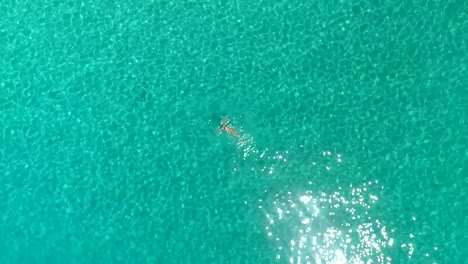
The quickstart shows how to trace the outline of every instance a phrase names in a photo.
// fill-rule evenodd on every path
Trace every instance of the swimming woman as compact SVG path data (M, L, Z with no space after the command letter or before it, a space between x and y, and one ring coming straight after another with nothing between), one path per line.
M218 134L221 134L223 130L227 132L229 134L235 137L239 137L239 135L232 127L228 126L229 120L227 117L225 117L222 119L221 126L218 130Z

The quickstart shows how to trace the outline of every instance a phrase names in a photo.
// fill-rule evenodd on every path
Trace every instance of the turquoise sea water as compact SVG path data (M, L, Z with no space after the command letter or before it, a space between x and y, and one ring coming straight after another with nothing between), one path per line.
M0 263L417 263L467 263L468 142L468 5L463 1L405 1L399 4L388 1L87 1L7 1L0 7ZM215 133L223 116L231 118L229 124L239 132L240 138Z

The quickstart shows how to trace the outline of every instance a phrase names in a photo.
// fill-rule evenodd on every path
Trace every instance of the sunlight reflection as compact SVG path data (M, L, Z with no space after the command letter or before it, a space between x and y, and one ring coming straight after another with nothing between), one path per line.
M385 225L385 222L376 215L380 209L375 206L381 199L379 195L384 187L378 180L368 181L362 183L345 186L338 186L332 191L319 191L320 187L311 178L301 190L296 190L292 187L272 193L268 190L264 191L267 198L263 200L258 200L258 207L266 216L265 233L276 249L275 256L280 262L301 263L381 263L390 264L393 260L385 253L390 247L403 248L407 253L410 259L414 253L413 237L409 237L409 241L396 243L394 229ZM252 166L249 170L268 175L275 175L275 179L282 178L282 174L291 172L284 169L293 167L293 151L287 150L276 151L266 148L262 150L257 149L252 138L244 133L245 137L239 140L238 147L242 149L244 159L248 156L255 159L259 166ZM316 177L347 177L342 174L346 165L346 159L343 155L330 150L320 151L312 160L304 161L304 166L296 165L298 170L303 171L313 168ZM289 163L285 168L282 163ZM303 181L305 176L301 175Z
M246 159L249 155L258 153L258 149L256 148L254 138L250 135L246 133L242 130L240 130L241 134L241 136L236 143L238 148L239 149L243 151L243 158Z
M345 188L339 187L335 192L313 192L311 182L309 190L293 192L289 191L272 194L270 202L259 201L264 209L266 220L266 233L277 249L276 256L278 260L284 259L291 263L330 263L334 264L355 263L391 263L391 258L384 255L384 249L394 245L393 230L385 226L380 219L373 217L373 207L379 200L378 194L371 192L382 187L376 179L356 186L351 185ZM341 154L335 155L330 151L325 151L321 154L326 157L333 157L334 163L322 167L327 170L333 169L333 164L341 163L343 158ZM285 153L276 152L274 158L280 160L285 159ZM401 246L412 248L412 244L405 244Z

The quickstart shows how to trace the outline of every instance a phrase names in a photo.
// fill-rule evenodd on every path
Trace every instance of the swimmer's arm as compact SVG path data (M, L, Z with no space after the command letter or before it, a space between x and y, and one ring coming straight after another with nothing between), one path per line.
M228 124L230 120L228 119L230 118L224 117L223 116L222 123L223 127L224 126Z

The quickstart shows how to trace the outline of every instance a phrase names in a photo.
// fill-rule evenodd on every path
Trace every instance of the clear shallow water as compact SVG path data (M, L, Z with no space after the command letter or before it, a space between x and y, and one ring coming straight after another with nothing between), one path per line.
M2 125L0 149L1 262L7 263L368 263L464 263L466 255L467 150L467 8L464 2L387 5L377 1L353 4L286 2L155 2L139 1L130 3L74 2L8 3L1 11L1 33L0 104ZM228 116L242 137L238 140L215 133L222 116Z

